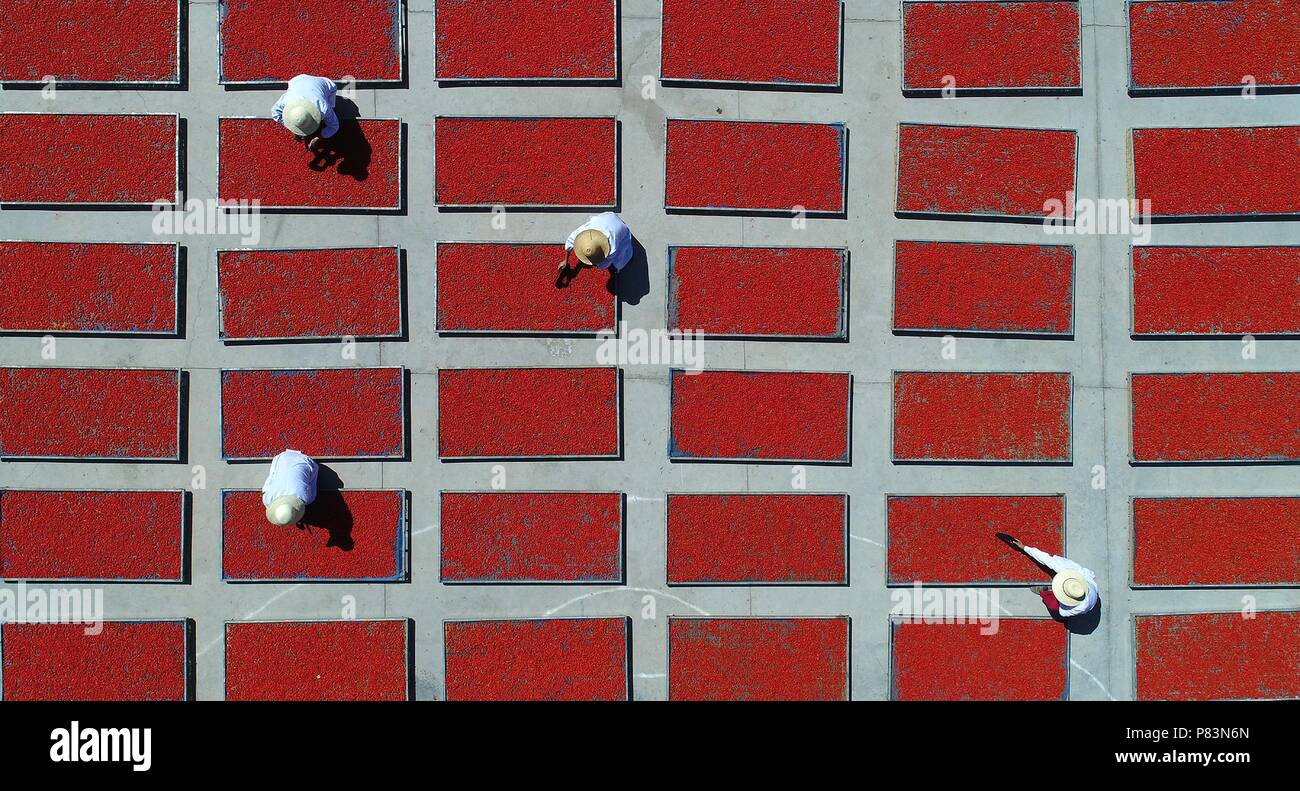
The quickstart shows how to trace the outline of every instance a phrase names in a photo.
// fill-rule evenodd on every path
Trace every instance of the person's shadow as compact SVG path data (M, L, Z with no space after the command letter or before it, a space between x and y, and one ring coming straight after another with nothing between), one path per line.
M358 106L352 100L342 96L336 96L335 111L336 115L341 121L346 120L357 120L360 116L360 112Z
M1097 602L1093 609L1086 613L1068 618L1063 619L1066 628L1071 634L1086 635L1093 633L1099 627L1104 603L1099 593Z
M359 113L354 103L344 98L337 98L335 112L339 119L339 129L331 138L322 138L313 152L314 158L307 164L310 169L321 172L334 168L341 174L363 182L367 177L372 155L372 147L365 137L358 119Z
M344 551L351 551L355 546L352 534L354 522L353 516L342 495L343 484L336 472L320 464L317 485L318 489L316 499L306 508L303 518L299 523L299 528L308 530L321 529L328 532L327 547L336 547Z
M627 265L621 271L615 272L611 269L606 287L609 292L617 297L619 301L633 305L639 304L641 298L647 295L650 289L649 282L648 260L646 250L640 242L633 237L633 254Z

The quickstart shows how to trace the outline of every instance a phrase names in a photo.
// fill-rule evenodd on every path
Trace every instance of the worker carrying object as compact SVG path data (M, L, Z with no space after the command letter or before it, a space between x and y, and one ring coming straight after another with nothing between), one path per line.
M316 151L322 140L333 136L339 130L339 120L335 111L335 105L337 89L334 82L326 78L300 74L288 81L288 89L276 102L272 109L272 118L283 124L297 139L305 144L308 150Z
M273 457L270 471L262 490L267 519L274 525L295 524L302 520L306 507L315 500L317 492L318 464L300 451L289 449Z
M603 269L612 269L617 272L627 265L633 254L632 236L630 230L617 214L609 211L592 217L570 234L565 243L565 259L559 266L560 273L557 285L564 286L575 277L583 265Z
M1015 547L1043 566L1055 573L1050 587L1045 586L1035 587L1034 591L1042 598L1049 611L1063 618L1067 618L1084 614L1090 611L1098 604L1099 590L1094 572L1066 558L1050 554L1022 542L1004 533L997 533L998 537Z

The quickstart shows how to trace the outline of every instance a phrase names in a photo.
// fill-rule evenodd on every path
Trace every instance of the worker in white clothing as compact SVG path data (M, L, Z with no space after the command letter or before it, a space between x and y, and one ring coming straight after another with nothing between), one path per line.
M272 461L270 471L262 490L267 519L273 524L282 526L298 523L303 519L306 507L316 499L317 490L318 466L316 462L301 452L289 449L275 456Z
M1064 619L1085 614L1095 608L1099 599L1099 591L1095 574L1090 570L1066 558L1050 554L1022 542L1004 533L998 533L999 537L1054 573L1051 586L1040 586L1033 589L1042 599L1048 610Z
M556 285L565 286L576 276L583 266L619 271L627 265L633 254L632 236L630 230L617 214L609 211L592 217L570 234L565 243L565 259L559 266L559 278Z
M287 91L279 97L272 109L272 118L283 124L308 150L315 151L320 147L322 140L332 137L339 130L339 120L335 111L337 89L334 82L326 78L300 74L289 80Z

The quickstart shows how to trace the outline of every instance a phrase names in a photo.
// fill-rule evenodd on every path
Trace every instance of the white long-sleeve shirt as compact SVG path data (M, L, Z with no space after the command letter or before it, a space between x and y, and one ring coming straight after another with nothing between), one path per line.
M595 268L604 269L612 267L617 271L625 267L633 255L632 237L629 228L615 212L605 212L594 216L571 233L565 243L566 251L573 249L578 235L585 230L592 229L600 231L610 240L610 251L604 260L597 264Z
M1052 555L1034 547L1027 546L1023 549L1029 556L1056 573L1067 570L1079 571L1087 581L1087 592L1083 601L1079 604L1072 607L1060 602L1059 614L1063 617L1069 617L1086 613L1095 607L1099 599L1099 590L1094 572L1067 558Z
M295 99L305 100L313 104L322 114L320 135L324 138L332 137L339 130L339 121L334 108L336 100L337 89L334 82L326 78L300 74L290 80L285 93L281 95L272 108L272 116L275 121L282 123L284 107L288 101Z
M312 503L316 497L317 490L318 466L316 462L304 454L295 450L289 449L275 456L272 461L270 471L262 489L264 506L268 506L278 497L287 495L297 497L307 504Z

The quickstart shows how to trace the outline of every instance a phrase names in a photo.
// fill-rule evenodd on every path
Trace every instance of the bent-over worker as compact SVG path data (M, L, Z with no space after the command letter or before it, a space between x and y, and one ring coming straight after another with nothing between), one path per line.
M304 515L306 507L315 500L317 492L318 464L313 460L299 451L288 449L273 458L270 471L262 490L267 519L273 524L280 526L299 523Z
M1022 542L1004 533L998 533L999 537L1043 566L1054 572L1051 586L1038 586L1033 589L1042 599L1049 611L1064 619L1088 613L1098 604L1099 590L1094 572L1067 558L1052 555Z
M565 243L565 259L559 266L560 273L558 285L566 285L585 266L619 271L627 265L633 254L632 236L630 230L617 214L609 211L594 216L571 233Z
M339 120L335 111L337 89L334 82L326 78L300 74L289 80L286 92L279 97L272 109L272 118L283 124L297 139L305 144L308 150L316 151L322 140L331 137L339 130Z

